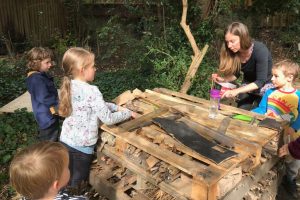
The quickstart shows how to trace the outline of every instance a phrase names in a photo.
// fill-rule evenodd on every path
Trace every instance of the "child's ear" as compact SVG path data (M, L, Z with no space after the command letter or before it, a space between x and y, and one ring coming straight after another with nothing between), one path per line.
M59 184L58 180L55 180L52 185L51 188L58 191L60 188L59 189Z
M292 82L294 78L294 75L289 75L288 77L289 81L291 81Z

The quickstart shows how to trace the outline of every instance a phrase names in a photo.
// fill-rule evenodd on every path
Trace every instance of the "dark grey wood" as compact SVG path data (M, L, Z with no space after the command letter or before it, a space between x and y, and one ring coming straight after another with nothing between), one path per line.
M196 132L184 123L180 121L181 122L178 122L172 119L164 118L154 118L152 121L166 131L166 132L174 137L180 142L186 146L192 149L203 156L214 162L218 164L225 160L229 158L237 155L237 153L235 152L219 146L213 142L208 140ZM214 149L218 146L221 150L221 151Z

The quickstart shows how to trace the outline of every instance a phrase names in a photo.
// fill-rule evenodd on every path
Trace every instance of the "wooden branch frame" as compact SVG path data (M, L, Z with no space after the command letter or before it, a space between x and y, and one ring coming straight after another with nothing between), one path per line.
M186 21L188 5L188 1L186 0L182 0L183 9L182 14L181 20L180 24L184 31L192 47L194 54L194 56L192 56L192 62L186 75L185 80L181 88L180 92L183 93L187 93L187 92L191 85L191 81L192 79L195 75L207 51L208 47L208 45L204 45L206 46L200 51L197 45L193 35L192 34L189 25L187 25Z

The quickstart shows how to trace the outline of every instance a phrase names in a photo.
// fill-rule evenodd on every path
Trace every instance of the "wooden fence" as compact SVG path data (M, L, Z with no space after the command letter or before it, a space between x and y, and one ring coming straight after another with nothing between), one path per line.
M0 11L1 15L0 20L0 35L4 41L10 40L10 37L23 37L29 39L37 45L42 43L45 39L49 39L50 36L54 34L61 33L65 29L66 23L64 11L63 1L59 0L0 0Z

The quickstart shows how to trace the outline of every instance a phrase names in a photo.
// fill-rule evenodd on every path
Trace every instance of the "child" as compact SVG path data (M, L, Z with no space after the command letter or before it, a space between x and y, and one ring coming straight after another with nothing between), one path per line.
M285 132L287 138L292 138L293 140L297 138L297 132L300 128L300 105L299 107L300 99L300 92L293 87L293 83L298 76L299 69L299 65L288 60L284 60L277 63L273 66L272 73L273 75L271 80L275 87L275 88L267 90L262 99L259 105L260 106L252 111L262 114L266 114L267 116L280 118L289 121L290 125ZM283 183L287 190L295 197L297 194L296 179L298 172L300 168L300 160L293 159L292 161L286 161L286 175L283 180ZM286 144L283 148L287 148Z
M31 70L33 70L28 73L28 77L26 79L26 85L29 92L31 96L32 106L34 115L39 127L39 133L38 138L40 141L47 140L54 141L58 141L59 123L58 118L55 114L55 108L58 104L58 94L54 84L53 79L47 72L52 66L52 60L51 62L52 52L48 49L40 47L35 47L28 52L27 57L27 67Z
M70 172L68 167L69 163L68 151L66 147L60 143L49 141L44 141L28 147L15 155L10 166L10 180L12 185L16 190L16 191L22 195L24 200L27 199L54 200L65 200L69 199L76 200L83 200L88 198L80 196L74 197L69 197L66 192L59 191L68 183L70 176Z
M94 54L82 48L71 48L66 51L63 57L62 65L65 75L62 82L61 89L61 99L59 107L59 112L61 116L66 117L63 123L60 139L67 147L69 151L70 161L71 180L69 184L73 187L88 179L89 170L93 156L94 148L98 139L99 118L104 123L108 125L116 124L117 123L136 116L136 114L125 108L120 107L114 104L105 102L101 93L97 87L89 84L88 82L92 82L94 79L96 69L94 66Z

